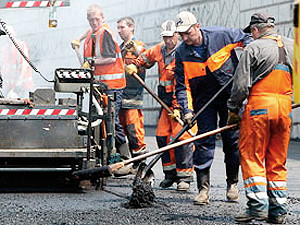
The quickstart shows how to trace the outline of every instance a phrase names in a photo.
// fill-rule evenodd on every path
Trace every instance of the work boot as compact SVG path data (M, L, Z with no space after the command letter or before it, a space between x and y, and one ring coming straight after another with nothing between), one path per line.
M267 218L267 216L262 216L264 215L259 216L255 216L251 214L247 209L246 211L234 217L234 220L237 222L251 222L252 220L261 221L266 220Z
M239 166L237 165L232 165L226 164L226 170L227 180L226 178L227 185L226 198L228 202L234 202L238 201L239 197L239 192L237 184L238 182L238 178Z
M131 174L132 174L132 168L133 164L132 163L127 165L126 165L118 169L113 173L115 177L119 177L124 176Z
M280 215L276 217L274 216L269 216L267 220L268 223L277 224L281 224L285 223L286 215L284 214L282 215Z
M209 190L207 189L204 189L200 190L199 194L195 197L194 202L195 205L205 205L209 203L209 193L208 195Z
M231 185L227 187L226 197L228 202L237 202L239 198L239 190L237 186L237 183L235 183L231 184Z
M197 184L199 192L199 193L194 200L194 204L197 205L205 205L209 203L209 197L210 179L210 171L209 169L201 170L195 169L197 176Z
M117 149L120 154L121 159L125 160L131 158L131 154L130 152L128 143L123 143L125 144L120 145Z
M185 181L180 181L178 182L177 183L177 191L189 191L190 185L190 183Z
M177 180L176 174L176 170L174 169L175 170L168 171L164 171L165 175L165 177L163 181L162 180L159 186L162 188L168 188L172 186Z
M172 186L175 181L176 180L168 179L164 179L160 184L159 186L162 188L168 188Z
M140 164L142 163L146 163L146 159L142 160L140 160L133 163L132 172L132 174L136 175ZM132 155L134 157L136 157L147 153L148 151L146 150L146 146L145 146L142 148L137 152L133 152Z

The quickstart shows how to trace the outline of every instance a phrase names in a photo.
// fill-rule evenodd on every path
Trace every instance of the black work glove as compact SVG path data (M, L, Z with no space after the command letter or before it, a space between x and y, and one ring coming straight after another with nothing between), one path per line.
M241 119L240 114L239 116L238 112L233 112L230 111L228 112L227 125L237 124L236 129L238 129L240 125Z

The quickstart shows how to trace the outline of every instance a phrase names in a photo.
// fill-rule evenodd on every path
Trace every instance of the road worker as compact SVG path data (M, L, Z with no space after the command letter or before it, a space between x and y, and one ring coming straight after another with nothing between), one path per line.
M247 98L247 103L243 112L240 127L239 145L240 153L240 159L246 194L248 199L246 212L236 216L235 220L239 222L247 222L254 219L259 220L263 220L267 218L268 222L278 224L284 223L287 212L287 190L286 186L287 172L286 164L288 147L290 138L291 120L290 116L291 111L292 81L292 77L293 41L276 33L274 17L268 15L263 13L256 13L251 16L250 24L243 31L251 33L255 41L248 45L243 52L235 74L231 95L228 101L229 115L228 124L238 123L240 119L239 112L243 102Z
M179 106L176 101L174 93L175 89L174 71L175 63L175 50L179 43L178 39L178 35L175 31L175 25L174 21L168 20L162 24L162 30L161 35L164 41L149 49L136 59L133 64L127 66L126 71L131 74L137 71L137 67L145 66L149 68L157 62L158 66L159 78L158 95L174 113L170 116L165 108L161 108L159 119L156 132L156 137L159 148L166 146L170 141L171 137L175 137L178 132L183 128L171 118L180 117L181 111ZM164 153L162 157L163 171L165 175L165 179L160 183L160 187L165 188L171 187L176 182L178 191L188 191L192 180L193 174L192 156L193 152L193 144L188 144ZM191 137L186 131L181 138L181 140L189 138ZM195 133L196 131L196 126L192 128Z
M8 98L22 98L29 97L28 95L29 91L33 91L34 86L32 74L32 70L29 64L20 53L16 47L12 43L8 38L6 44L5 42L1 44L1 52L5 52L1 58L1 63L2 67L1 70L4 82L3 83L3 88L4 96ZM28 44L24 41L16 37L16 33L15 29L11 26L5 26L8 32L14 39L16 43L22 51L26 57L29 57L29 49Z
M102 10L100 6L93 4L87 10L87 18L91 28L89 31L84 33L80 38L73 40L71 44L73 48L80 46L80 42L85 39L84 46L84 61L83 68L90 68L90 60L92 56L93 40L95 44L95 58L94 83L104 83L109 87L105 94L111 95L114 93L116 94L115 111L115 118L116 148L122 160L128 159L131 157L128 145L126 141L124 131L119 119L119 112L121 107L123 90L126 85L126 81L123 60L122 61L121 51L118 45L113 32L109 27L107 23L104 23L104 18Z
M120 121L127 136L129 142L129 146L131 153L133 157L146 153L146 144L144 139L145 135L144 124L144 116L142 112L143 100L143 88L135 78L127 74L126 75L126 86L123 92L122 101L122 106L120 112ZM125 66L131 64L133 60L137 58L140 54L146 50L144 43L135 39L134 35L135 25L135 21L130 17L124 17L119 19L117 23L117 27L119 35L123 41L123 42L120 46L121 51ZM134 171L130 171L131 165L119 170L117 174L127 174ZM137 73L144 81L145 78L145 68L140 67ZM132 169L137 169L139 163L135 163Z
M194 113L199 111L228 81L233 76L238 60L234 48L239 46L243 46L251 41L251 37L240 30L220 27L215 27L201 28L195 16L191 13L187 11L183 11L176 16L176 31L179 32L183 42L176 50L176 66L175 71L177 100L183 110L185 123L191 124ZM197 182L199 193L194 200L194 204L203 205L209 203L210 173L210 168L213 162L216 136L211 136L195 142L195 151L193 156L193 160L197 178ZM221 134L223 143L223 151L225 154L225 159L227 188L226 197L228 201L237 201L239 197L238 186L237 188L239 166L238 145L238 131L226 131ZM216 129L218 122L220 127L225 126L228 114L228 110L226 104L229 97L230 87L219 94L197 118L198 130L198 134L207 132Z

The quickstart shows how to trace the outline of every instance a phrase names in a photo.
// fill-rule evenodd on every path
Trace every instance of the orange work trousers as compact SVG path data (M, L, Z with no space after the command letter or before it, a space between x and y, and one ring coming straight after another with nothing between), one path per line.
M275 218L287 212L287 192L286 184L287 174L286 163L288 147L290 138L291 120L290 116L291 108L291 77L288 73L284 71L284 67L278 65L278 70L274 70L266 77L258 83L253 86L243 115L240 130L239 148L240 150L240 160L243 176L249 210L254 215L267 215Z
M175 148L177 149L172 149L164 153L162 157L163 170L165 174L166 173L176 169L176 174L177 178L181 179L187 178L187 181L190 181L192 179L193 171L193 155L194 147L193 143L182 146ZM182 127L179 123L173 120L168 114L167 110L163 109L162 108L158 122L156 134L157 143L160 149L165 146L181 131ZM183 140L191 138L190 134L186 131L178 140ZM191 129L196 135L197 131L197 124Z
M144 116L141 109L121 109L119 115L120 119L120 123L122 124L124 131L128 139L131 152L133 156L137 155L141 153L145 150L146 146L145 140L144 139L145 135L144 124Z

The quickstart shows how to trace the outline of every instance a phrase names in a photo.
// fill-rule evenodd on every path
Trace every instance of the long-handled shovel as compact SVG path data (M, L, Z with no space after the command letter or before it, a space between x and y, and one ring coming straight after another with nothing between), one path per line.
M158 96L140 77L137 73L133 73L132 75L147 91L166 111L170 114L173 114L173 112ZM180 118L176 117L176 120L183 128L184 124L184 123ZM196 135L190 130L187 130L187 131L192 137Z
M231 125L216 129L193 137L188 139L171 144L168 145L164 147L151 152L146 153L121 162L115 163L107 166L103 166L98 168L88 169L81 170L73 172L73 178L76 180L87 180L91 179L107 177L111 176L114 171L124 166L137 161L140 161L154 155L156 155L177 147L193 142L197 140L205 138L209 136L214 135L219 133L233 128L237 126L238 125L235 124Z
M81 67L83 64L83 60L80 53L79 48L76 46L74 49L77 57L80 64Z
M235 128L238 124L233 124L227 126L210 131L185 140L170 144L164 147L148 153L134 157L130 159L120 162L106 166L91 169L87 169L76 171L72 173L74 179L77 180L86 180L107 177L111 176L114 171L122 167L131 163L145 159L154 155L160 154L171 149L199 140L207 137L213 135L223 132L227 130ZM300 104L293 104L292 109L300 107Z

